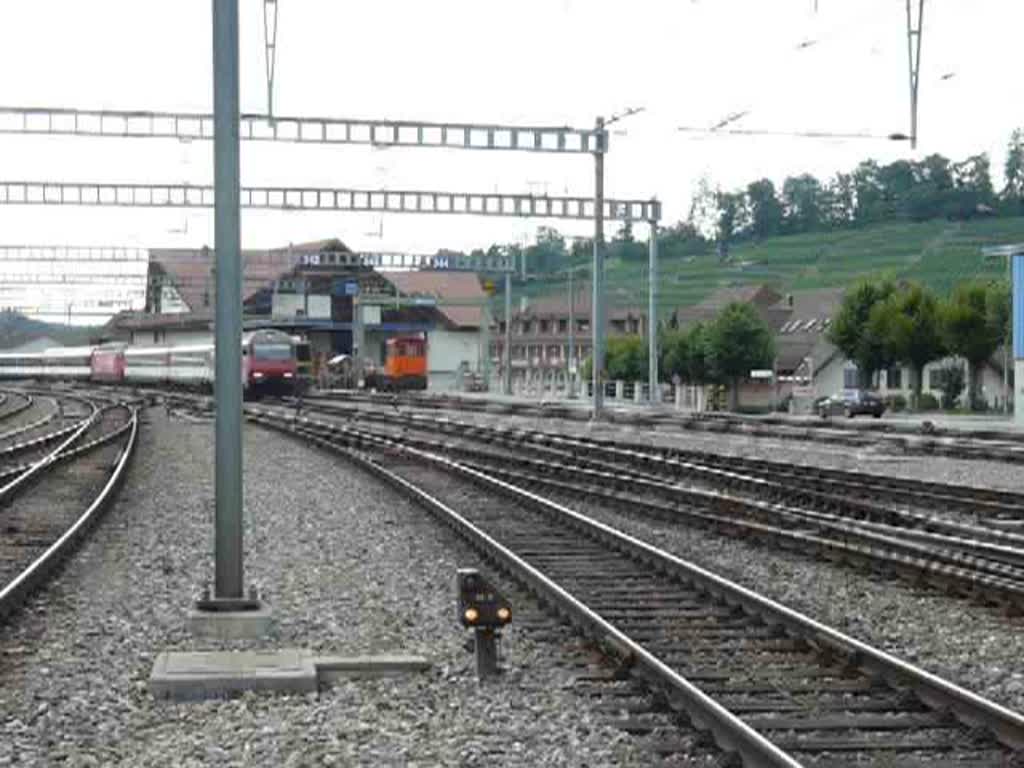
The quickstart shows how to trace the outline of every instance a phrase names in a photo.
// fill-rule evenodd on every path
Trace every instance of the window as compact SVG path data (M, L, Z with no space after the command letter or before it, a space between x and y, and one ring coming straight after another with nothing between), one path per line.
M589 331L589 321L585 319L578 319L576 322L577 327L577 331L581 332L585 332Z
M624 320L619 319L617 320L612 320L610 323L612 330L618 333L625 333L626 329L626 325Z
M568 319L558 319L558 333L567 333L568 329Z
M886 374L887 389L902 389L902 368L898 367L894 367L889 369Z
M523 321L522 326L522 333L527 334L531 333L532 329L532 323L529 321Z
M546 334L550 332L550 321L546 320L539 320L539 333Z
M942 385L942 368L933 368L929 370L928 381L928 385L929 389L936 390L941 389Z
M859 370L855 368L845 368L843 372L843 385L844 389L850 389L858 387L858 376Z

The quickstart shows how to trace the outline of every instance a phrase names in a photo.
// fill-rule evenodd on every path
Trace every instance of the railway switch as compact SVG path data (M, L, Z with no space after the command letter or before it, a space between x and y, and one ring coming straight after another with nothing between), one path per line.
M474 643L478 677L483 678L499 674L498 664L497 642L500 637L499 630L511 621L512 611L510 604L476 569L458 569L456 576L456 585L458 618L463 627L474 629Z

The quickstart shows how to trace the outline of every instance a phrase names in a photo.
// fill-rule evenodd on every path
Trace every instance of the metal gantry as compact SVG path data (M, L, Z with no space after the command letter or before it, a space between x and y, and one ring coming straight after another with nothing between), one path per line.
M537 197L527 194L473 193L419 190L362 189L318 187L257 186L240 188L241 208L305 211L414 213L585 220L595 218L595 202L592 198L573 196L553 196ZM215 203L214 186L175 184L133 184L94 182L20 181L0 181L0 204L17 205L54 205L177 208L212 208ZM660 218L660 203L656 200L612 200L602 200L601 213L604 220L656 220Z
M431 148L522 151L561 154L584 154L596 151L601 141L598 131L560 126L521 126L508 124L367 119L343 117L283 116L250 113L239 115L239 138L244 141L271 141L316 144L347 144L386 147L424 147ZM208 113L143 111L139 110L98 110L67 108L0 106L0 133L123 138L166 138L182 140L212 140L214 136L214 116Z

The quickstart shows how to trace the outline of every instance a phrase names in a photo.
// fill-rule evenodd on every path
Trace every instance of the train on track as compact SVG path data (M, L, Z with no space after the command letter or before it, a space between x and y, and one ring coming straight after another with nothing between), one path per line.
M214 346L211 342L178 346L136 346L118 343L81 347L51 348L39 353L0 353L0 379L82 380L102 383L161 384L212 389L215 376ZM248 396L265 393L292 394L304 384L301 374L303 349L308 362L308 348L304 342L278 330L263 329L244 333L242 340L242 364L240 374L244 393Z

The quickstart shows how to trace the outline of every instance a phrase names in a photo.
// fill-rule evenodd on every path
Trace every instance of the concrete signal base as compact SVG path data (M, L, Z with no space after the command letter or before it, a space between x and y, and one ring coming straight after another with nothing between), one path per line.
M158 655L149 680L150 690L158 698L181 700L194 700L225 697L248 691L269 691L283 693L313 693L321 687L342 679L394 676L424 671L431 667L425 657L397 655L366 657L314 656L311 652L293 649L275 651L259 651L165 652Z
M249 610L225 611L206 610L199 608L194 608L189 611L187 619L187 627L190 633L196 636L224 641L254 639L265 637L269 633L272 623L272 611L266 603L260 602L257 608Z

